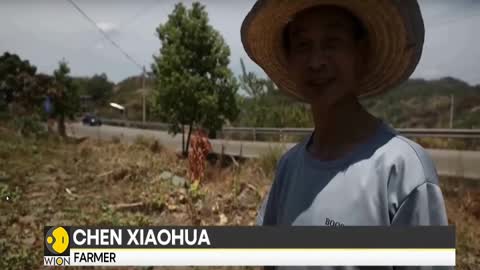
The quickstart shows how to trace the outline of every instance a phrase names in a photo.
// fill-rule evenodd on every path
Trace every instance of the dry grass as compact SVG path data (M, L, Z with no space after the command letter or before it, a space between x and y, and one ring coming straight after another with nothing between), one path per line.
M9 236L0 240L0 269L37 269L42 263L43 243L43 226L48 225L165 225L177 224L182 225L252 225L256 214L256 208L262 195L258 190L268 182L245 182L241 179L258 179L263 175L259 169L242 169L231 167L224 168L213 165L207 167L206 179L202 187L187 186L183 187L174 186L171 181L160 179L161 172L168 171L181 177L187 177L187 161L178 157L175 153L169 152L156 141L140 138L130 145L120 143L116 140L101 143L95 140L81 140L65 142L58 139L46 140L23 139L5 129L0 129L0 195L2 199L0 210L0 234Z
M282 156L285 151L285 148L281 147L270 147L259 157L258 162L258 163L262 169L265 174L266 175L271 178L272 177L278 162Z
M471 180L459 181L458 179L444 178L442 181L442 188L446 202L447 212L450 224L454 224L456 227L457 269L477 270L480 265L480 181L476 180Z
M170 152L153 140L139 138L135 144L127 145L116 141L99 143L95 140L78 140L66 142L56 139L23 139L5 129L0 129L0 197L10 199L0 201L0 234L8 236L0 241L0 269L38 269L42 262L43 225L169 225L173 224L190 225L252 225L255 219L257 207L269 187L274 161L278 160L278 155L272 154L265 158L265 162L247 161L241 164L234 162L229 166L207 165L206 178L201 187L190 186L178 187L159 177L164 170L185 178L187 171L187 161ZM457 225L457 247L458 269L473 269L480 264L480 186L452 179L446 179L443 183L450 222ZM228 269L257 269L250 267L237 267ZM137 269L155 269L151 268L132 268ZM226 269L221 267L208 269Z

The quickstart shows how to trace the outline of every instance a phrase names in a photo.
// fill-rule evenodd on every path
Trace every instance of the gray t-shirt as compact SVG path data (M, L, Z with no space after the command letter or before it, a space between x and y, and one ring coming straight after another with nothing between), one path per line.
M383 226L448 225L444 202L434 164L424 149L417 144L397 134L397 132L385 124L381 124L375 133L367 142L358 146L343 158L331 161L322 161L314 158L307 149L312 140L311 136L288 151L278 162L274 182L259 211L256 225L354 226ZM298 269L363 269L355 267L325 267L315 268L303 267ZM392 267L374 268L377 269L393 269Z

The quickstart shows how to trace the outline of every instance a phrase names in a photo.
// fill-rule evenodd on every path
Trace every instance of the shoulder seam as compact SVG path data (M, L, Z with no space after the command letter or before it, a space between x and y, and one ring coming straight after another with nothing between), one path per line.
M408 147L412 149L414 152L416 157L420 163L422 167L422 171L425 182L436 184L430 181L432 180L427 178L426 170L425 165L416 149L402 136L400 135L394 136L399 139L403 142L408 145ZM418 186L413 189L414 191ZM421 185L420 183L419 187Z
M425 181L420 184L414 187L402 201L399 205L399 206L396 212L392 218L391 222L393 222L393 221L397 215L397 214L401 209L405 203L415 191L419 189L420 187L426 185L430 185L428 184L438 187L436 188L440 188L440 186L438 184L427 181Z
M288 158L293 155L294 155L300 150L299 148L303 147L304 141L302 141L297 143L287 150L284 153L280 159L281 160L287 159Z

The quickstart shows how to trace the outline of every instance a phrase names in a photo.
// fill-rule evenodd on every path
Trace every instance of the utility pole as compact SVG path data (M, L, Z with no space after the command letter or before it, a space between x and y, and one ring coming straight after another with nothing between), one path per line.
M454 96L452 93L450 96L450 125L449 125L451 130L453 127L454 110Z
M146 71L145 66L143 66L142 81L142 112L143 110L142 116L142 120L144 124L146 121L146 96L145 81Z

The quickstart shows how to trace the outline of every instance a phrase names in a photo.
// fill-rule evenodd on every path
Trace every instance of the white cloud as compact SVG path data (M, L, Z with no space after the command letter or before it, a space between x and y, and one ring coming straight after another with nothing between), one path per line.
M84 18L67 1L55 0L36 1L32 0L2 1L0 7L0 36L4 37L0 43L0 54L4 51L12 51L35 64L41 72L50 73L57 67L59 59L63 57L68 60L75 75L88 75L104 72L113 80L118 81L139 72L138 68L127 59L115 48ZM480 24L480 16L474 16L480 8L480 0L419 0L424 16L427 30L423 56L413 77L434 78L448 76L453 76L473 84L480 84L480 45L480 37L471 33L476 33ZM104 31L139 63L148 67L152 61L152 54L158 54L161 44L154 34L158 25L165 22L177 1L169 0L153 0L131 1L127 0L109 1L99 1L79 0L80 7L96 22L98 27ZM244 17L253 5L256 0L229 1L199 0L207 6L211 23L223 36L231 49L231 67L237 75L241 72L239 59L243 58L248 70L264 75L263 71L247 57L240 40L240 27ZM32 14L23 11L34 7L36 12ZM179 0L189 6L192 0Z
M95 48L100 50L105 48L105 46L103 42L98 42L95 46Z
M109 22L100 22L96 24L100 29L106 33L111 33L116 31L117 29L117 25L114 24Z

